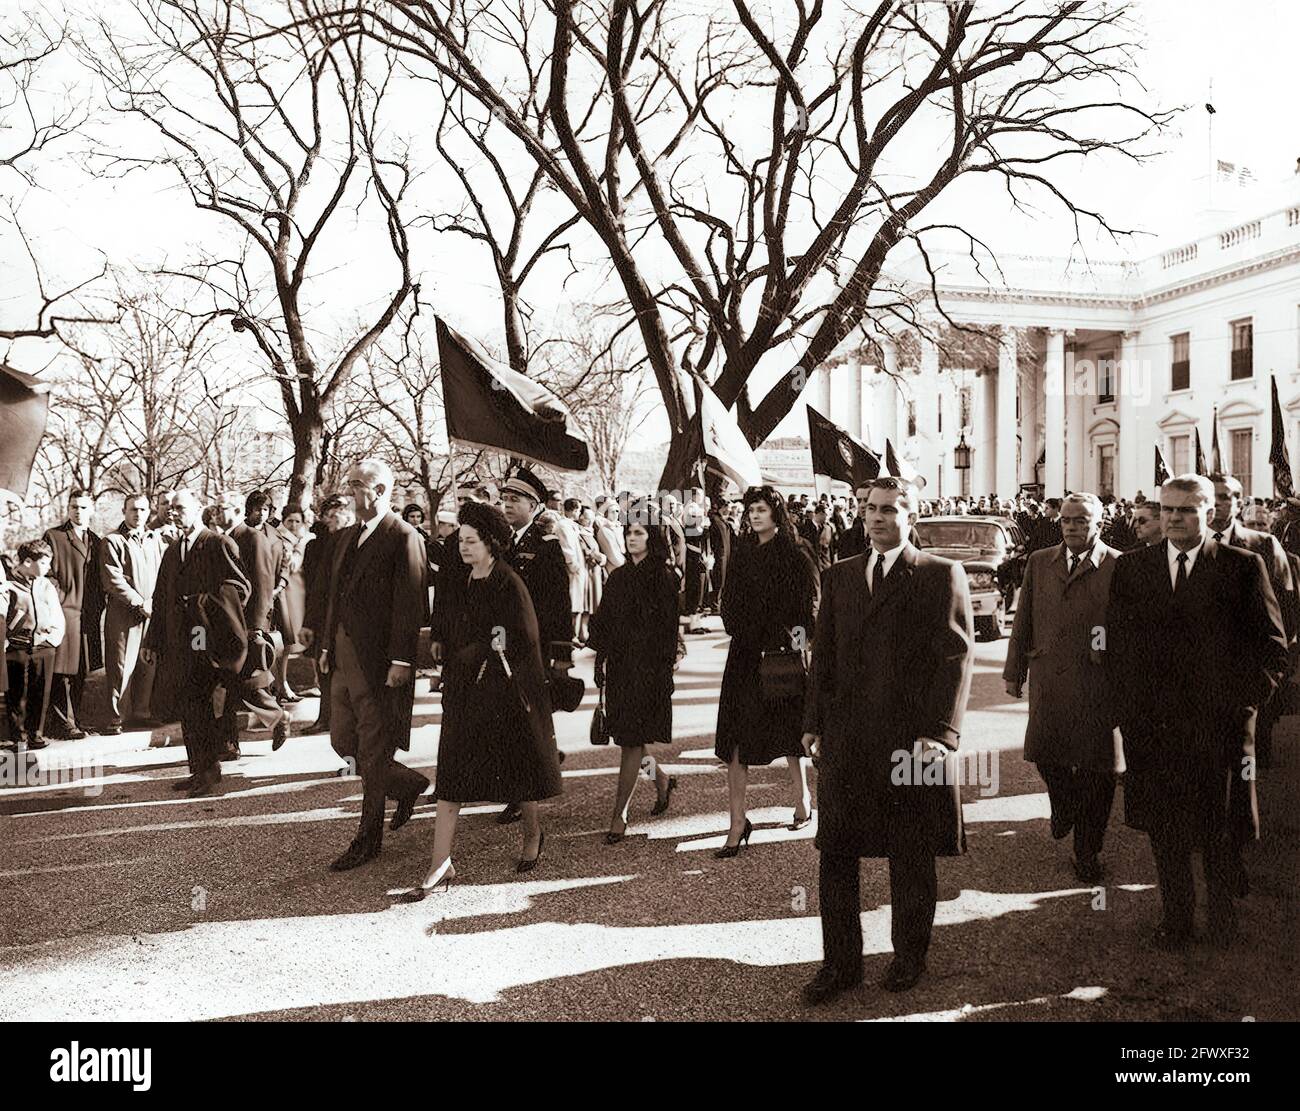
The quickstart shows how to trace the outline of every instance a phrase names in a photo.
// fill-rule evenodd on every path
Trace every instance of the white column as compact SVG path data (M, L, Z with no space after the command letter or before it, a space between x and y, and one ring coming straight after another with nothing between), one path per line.
M1075 491L1085 491L1090 489L1091 483L1086 473L1085 404L1087 400L1080 389L1088 383L1079 383L1071 368L1067 366L1066 381L1068 392L1066 401L1067 419L1066 488Z
M1021 417L1018 426L1020 441L1020 454L1019 483L1032 483L1035 479L1035 468L1041 449L1038 427L1038 413L1041 390L1040 376L1033 373L1028 373L1019 379L1021 401L1020 406Z
M877 387L877 422L872 431L876 441L868 445L883 456L886 438L894 440L897 446L900 400L897 384L898 366L897 345L889 338L880 342L883 359L882 377Z
M861 439L863 424L863 383L862 378L864 371L859 357L855 354L847 357L845 372L848 376L847 411L844 426L854 436Z
M1017 381L1017 357L1016 334L1013 328L1003 327L999 337L999 362L996 392L996 441L995 490L1000 498L1013 498L1017 490L1017 432L1016 409Z
M992 371L986 369L979 375L980 393L980 408L979 433L976 438L980 448L976 452L974 470L977 478L972 490L973 496L987 495L994 490L997 480L996 440L997 436L997 383Z
M937 343L923 334L920 339L921 349L920 363L921 372L917 382L916 393L918 409L918 438L921 444L916 468L926 481L928 491L932 492L938 489L940 440L937 409L940 390L939 355Z
M1045 408L1044 436L1046 454L1044 484L1046 497L1062 497L1065 489L1065 383L1064 360L1064 331L1059 329L1047 329L1043 388Z
M1136 395L1143 384L1141 379L1142 371L1138 362L1138 340L1140 333L1136 331L1122 332L1122 338L1117 386L1118 392L1118 405L1119 441L1117 454L1116 497L1132 498L1140 486L1138 448L1140 443L1135 400Z
M815 399L814 406L824 416L832 420L831 383L829 368L823 365L815 371L814 393Z

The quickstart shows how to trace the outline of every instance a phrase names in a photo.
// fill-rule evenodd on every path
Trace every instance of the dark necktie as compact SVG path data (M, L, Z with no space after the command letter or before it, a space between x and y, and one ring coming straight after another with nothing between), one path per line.
M877 594L883 586L885 576L884 561L884 556L877 552L875 559L875 564L872 577L871 587L871 591L873 595Z
M1175 595L1179 593L1185 586L1187 581L1187 553L1181 552L1177 557L1178 568L1177 570L1174 588Z
M1214 533L1214 538L1216 542L1220 542L1223 536L1223 532L1219 531Z
M1068 571L1068 576L1072 577L1077 569L1081 556L1073 553L1070 557L1070 561Z
M182 537L181 541L180 556L180 561L183 565L187 559L189 548L189 541L188 537Z

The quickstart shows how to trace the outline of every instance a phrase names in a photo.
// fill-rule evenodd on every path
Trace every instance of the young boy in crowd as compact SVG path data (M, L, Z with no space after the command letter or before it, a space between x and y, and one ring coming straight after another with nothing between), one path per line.
M41 749L49 743L42 736L52 683L54 654L65 634L65 621L56 586L48 577L53 554L50 545L42 540L30 540L19 545L13 576L0 587L0 599L5 609L7 688L5 695L10 743L18 748Z

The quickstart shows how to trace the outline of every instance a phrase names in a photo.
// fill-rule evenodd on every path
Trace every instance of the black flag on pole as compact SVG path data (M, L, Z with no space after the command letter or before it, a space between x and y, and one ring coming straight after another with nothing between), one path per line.
M38 447L47 425L50 384L0 363L0 495L6 491L19 501L25 501ZM0 496L0 511L4 497Z
M1280 403L1276 377L1272 376L1271 388L1272 400L1272 439L1269 460L1273 468L1275 496L1285 498L1292 497L1294 493L1293 478L1286 446L1285 427Z
M585 471L589 464L589 446L566 405L546 387L494 360L474 342L437 319L437 333L449 440L462 445L498 451L562 471Z
M1207 476L1211 473L1207 465L1199 434L1199 428L1194 428L1195 448L1195 474L1203 476Z
M925 480L907 461L901 460L896 453L891 440L887 437L886 442L885 465L888 475L902 479L922 489L925 485Z
M1154 481L1156 486L1159 487L1171 477L1170 473L1162 453L1160 446L1157 444L1154 449Z
M848 484L855 489L862 483L878 477L881 470L881 459L859 440L808 405L807 410L813 472Z
M1216 474L1228 473L1223 464L1218 433L1217 406L1213 411L1213 418L1211 456L1211 469L1209 473Z

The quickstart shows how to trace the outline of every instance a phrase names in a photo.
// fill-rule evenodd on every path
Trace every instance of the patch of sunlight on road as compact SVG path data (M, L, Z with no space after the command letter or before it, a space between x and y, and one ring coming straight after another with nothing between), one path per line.
M678 960L720 960L768 968L815 964L822 956L821 920L813 913L774 919L628 927L549 921L476 932L440 933L441 923L524 911L541 895L634 881L636 876L608 876L478 886L461 881L417 904L396 904L375 912L196 923L191 929L154 934L63 939L0 950L0 1021L191 1021L306 1007L437 995L482 1004L497 1002L511 989L631 965ZM1035 910L1043 900L1092 894L1086 889L1034 893L963 891L955 900L938 904L937 928ZM891 952L888 905L862 914L865 953Z
M1048 795L1044 792L1039 793L999 796L963 803L963 819L968 823L1006 822L1050 820L1050 805Z
M859 1020L866 1022L952 1022L961 1021L975 1015L1006 1009L1046 1005L1061 1000L1077 1000L1087 1002L1097 1002L1107 994L1107 989L1097 986L1076 988L1062 995L979 1005L967 1004L960 1008L892 1017Z
M239 790L227 791L222 794L199 799L178 798L172 797L78 806L71 811L60 808L15 815L15 819L31 818L69 813L81 814L87 812L159 806L190 805L196 802L209 804L215 799L231 800L258 797L268 797L291 794L338 782L339 777L335 775L326 778L269 784ZM158 782L166 782L177 777L169 777ZM229 766L227 766L227 782L229 779Z
M138 860L146 860L150 858L122 858L113 860L72 864L57 865L0 871L0 878L37 875L55 873L91 870L112 867L117 865L134 863Z

